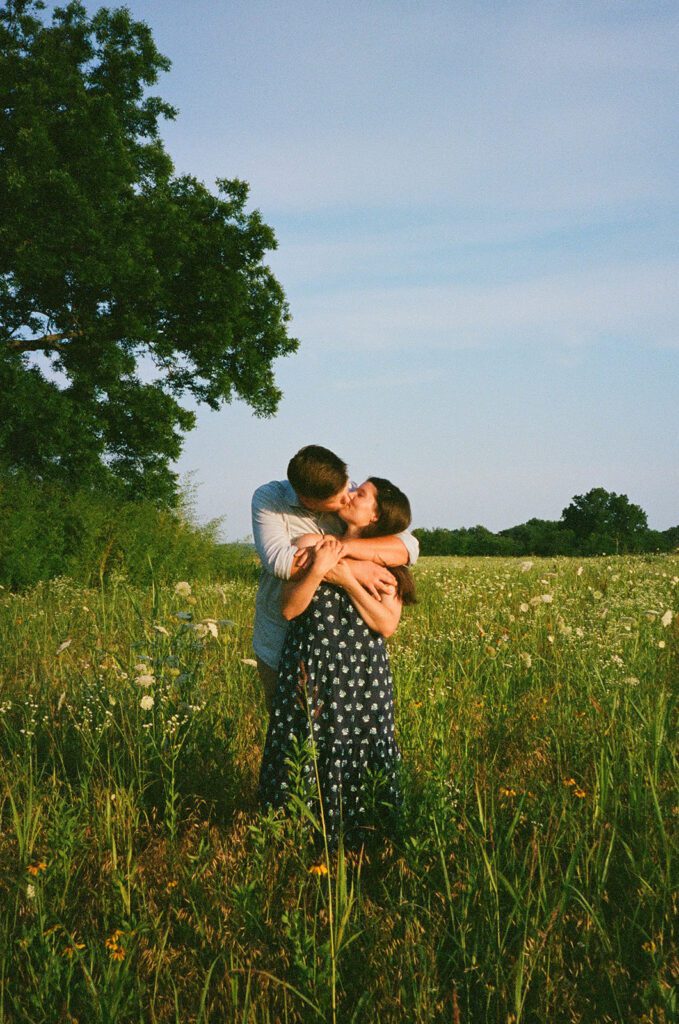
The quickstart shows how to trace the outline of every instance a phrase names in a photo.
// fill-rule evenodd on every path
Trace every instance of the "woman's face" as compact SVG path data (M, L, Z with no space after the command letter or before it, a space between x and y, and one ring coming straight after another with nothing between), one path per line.
M338 511L339 516L349 525L359 528L363 528L378 520L377 493L375 486L370 481L366 481L350 494L350 501Z

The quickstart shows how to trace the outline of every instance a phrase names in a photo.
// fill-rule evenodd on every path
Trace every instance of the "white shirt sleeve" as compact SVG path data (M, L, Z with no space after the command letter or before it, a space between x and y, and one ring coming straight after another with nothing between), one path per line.
M277 510L268 485L264 485L255 491L252 501L252 528L255 547L265 570L273 576L286 580L290 579L293 558L296 548L291 542L283 512Z
M410 565L414 564L417 560L419 555L419 541L410 532L405 531L396 535L403 542L408 552Z

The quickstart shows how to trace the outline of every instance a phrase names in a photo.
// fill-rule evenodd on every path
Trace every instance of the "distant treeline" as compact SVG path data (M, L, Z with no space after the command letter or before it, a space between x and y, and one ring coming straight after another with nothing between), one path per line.
M454 529L438 528L413 530L419 541L422 555L490 555L513 556L533 555L540 556L568 555L579 556L611 554L670 552L679 547L679 525L660 532L648 529L646 513L637 505L632 504L626 496L596 488L584 495L577 496L563 512L560 520L545 520L533 518L524 523L494 533L482 526Z
M158 507L149 500L130 501L114 493L102 493L91 488L73 489L54 482L36 482L19 473L0 472L0 585L10 589L22 589L41 580L66 575L86 584L96 584L118 573L135 583L166 580L227 578L235 575L256 578L256 567L252 551L247 545L221 544L217 539L219 520L199 528L192 520L186 499L174 510Z

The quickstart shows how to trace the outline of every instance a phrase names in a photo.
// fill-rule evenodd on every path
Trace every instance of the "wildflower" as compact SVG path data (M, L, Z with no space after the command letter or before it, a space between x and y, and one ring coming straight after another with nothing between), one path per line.
M148 711L152 709L154 705L154 700L153 696L149 694L145 694L141 699L140 706L143 710Z
M171 893L173 889L177 887L179 881L175 880L171 880L167 882L166 887L166 892Z
M511 798L516 797L517 793L513 788L510 788L502 786L498 789L501 796L507 798Z
M621 667L624 663L623 659L618 655L617 654L613 654L612 656L611 654L611 661L615 664Z
M105 940L105 946L110 950L115 949L119 944L119 939L125 933L120 929L116 929L112 934L112 935Z
M549 593L544 593L546 594L541 595L541 601L544 603L552 603L553 601L553 595Z
M202 624L207 628L207 630L215 639L218 638L218 627L216 621L213 619L205 619Z
M257 667L257 663L255 659L251 658L245 658L241 659L241 664L247 665L253 667Z
M662 640L658 642L658 648L660 649L664 649L666 646L666 644L664 640Z
M26 897L29 899L35 899L36 895L36 891L34 886L32 883L28 883L26 887Z
M177 677L181 674L181 670L175 667L171 667L167 669L168 674L173 678Z
M534 563L529 560L521 563L521 572L528 572L532 568Z
M328 874L328 869L326 863L320 863L311 866L308 870L308 873L314 875L319 876L323 876Z
M579 566L577 570L576 569L576 574L577 576L581 576L583 572L583 566Z
M60 644L61 645L57 648L56 655L59 655L65 651L72 643L72 639L70 637Z
M662 617L661 620L662 625L666 628L671 624L673 618L673 614L671 610L667 610Z
M72 943L64 947L61 955L70 958L74 955L76 951L79 951L85 948L85 944L75 941L72 942Z
M413 703L413 707L417 709L421 707L422 707L423 702L421 701L414 701Z
M63 691L60 695L58 701L57 708L57 712L59 712L63 706L66 696L66 691Z
M520 604L519 608L520 612L525 613L529 611L529 605L524 602Z
M185 581L181 581L175 584L174 591L175 595L182 597L187 597L191 596L192 591L191 587L189 583Z
M650 954L655 954L657 948L655 943L652 939L642 944L642 950Z
M573 794L576 798L583 799L586 795L586 791L579 787L573 788Z
M532 665L532 659L530 654L526 652L520 652L520 658L525 668L530 669Z
M29 865L27 870L29 874L35 877L47 869L47 863L44 861L39 861L39 862Z
M150 674L145 674L137 677L135 681L141 687L146 688L154 684L155 680L154 676Z
M576 781L573 777L563 778L563 785L569 787L576 786Z

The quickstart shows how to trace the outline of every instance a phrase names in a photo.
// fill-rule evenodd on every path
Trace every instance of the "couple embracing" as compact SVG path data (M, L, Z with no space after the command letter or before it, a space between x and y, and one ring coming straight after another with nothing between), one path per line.
M326 448L310 444L298 452L288 464L288 479L263 485L252 496L253 536L263 567L257 596L253 647L270 717L260 775L260 795L265 806L284 807L290 796L292 767L296 765L309 800L321 799L327 836L333 846L343 832L350 841L369 825L375 809L398 808L400 753L394 737L393 686L385 639L396 630L403 605L415 602L414 582L406 565L417 560L418 542L407 530L411 517L408 499L394 484L373 476L357 487L350 486L346 464Z

